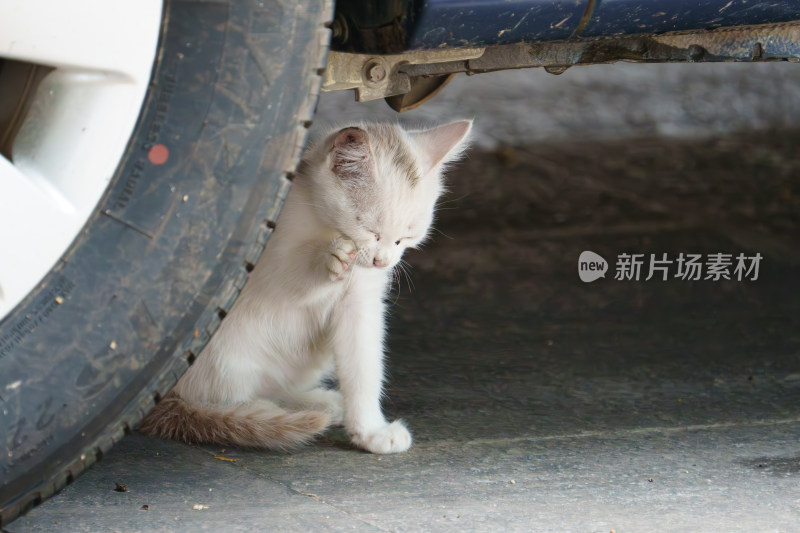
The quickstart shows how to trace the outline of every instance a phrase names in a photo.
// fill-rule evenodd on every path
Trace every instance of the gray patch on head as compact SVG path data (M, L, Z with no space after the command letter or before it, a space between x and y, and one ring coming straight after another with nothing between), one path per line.
M412 188L419 182L420 178L414 157L409 152L406 146L402 145L398 145L393 155L393 164L398 167L401 171L409 180Z
M414 187L421 179L414 154L409 149L405 140L393 125L389 124L370 124L372 148L377 152L391 157L392 164L400 170L402 175L406 176L411 186Z

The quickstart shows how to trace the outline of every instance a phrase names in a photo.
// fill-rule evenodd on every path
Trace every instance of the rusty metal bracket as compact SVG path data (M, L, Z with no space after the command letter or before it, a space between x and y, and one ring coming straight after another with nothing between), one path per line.
M543 67L551 73L560 73L572 66L614 62L618 61L655 63L670 62L740 62L777 60L800 61L800 22L790 22L777 24L667 33L655 35L626 35L610 37L584 38L578 40L560 41L487 47L486 52L479 58L468 61L467 73L480 73L512 68ZM430 72L411 71L412 75L426 75ZM438 70L446 65L438 65L428 70Z
M322 84L322 91L331 91L356 89L356 100L361 102L408 93L411 89L411 77L404 70L410 66L419 65L451 64L455 62L466 66L466 60L478 58L483 54L485 48L460 48L454 49L415 51L399 54L381 55L358 54L330 51Z
M618 61L655 63L672 62L711 62L786 61L800 62L800 21L782 23L641 35L622 35L532 43L522 43L474 48L448 49L409 52L401 54L381 56L330 52L322 91L355 89L357 102L409 93L416 80L459 73L475 74L509 69L541 67L553 74L559 74L572 66L614 62ZM420 95L413 101L424 101Z

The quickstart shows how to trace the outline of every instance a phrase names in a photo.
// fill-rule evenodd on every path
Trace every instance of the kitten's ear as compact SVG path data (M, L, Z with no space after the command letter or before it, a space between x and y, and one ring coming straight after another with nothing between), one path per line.
M472 120L461 120L430 129L414 133L417 142L426 158L426 172L435 167L441 166L458 158L467 147L467 138L472 126Z
M369 167L370 151L367 133L359 128L351 127L340 130L335 136L331 150L332 154L332 170L341 180L363 179L369 175Z

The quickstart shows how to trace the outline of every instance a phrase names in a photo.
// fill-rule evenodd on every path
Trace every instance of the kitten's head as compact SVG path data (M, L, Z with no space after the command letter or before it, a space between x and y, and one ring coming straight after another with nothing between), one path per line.
M463 153L472 122L463 120L425 130L407 131L395 124L367 123L333 132L315 149L316 161L312 173L314 184L314 203L318 206L323 221L338 232L354 241L358 247L358 265L389 269L397 264L406 248L418 246L427 237L433 218L435 204L443 189L441 174L446 164L456 159Z

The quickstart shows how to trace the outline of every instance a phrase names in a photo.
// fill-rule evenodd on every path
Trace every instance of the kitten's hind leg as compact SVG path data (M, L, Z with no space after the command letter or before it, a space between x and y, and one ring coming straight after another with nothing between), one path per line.
M322 411L330 416L330 423L335 425L342 424L344 419L344 402L342 394L338 391L319 387L308 391L300 392L294 394L290 406L305 410Z

